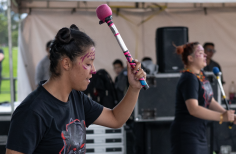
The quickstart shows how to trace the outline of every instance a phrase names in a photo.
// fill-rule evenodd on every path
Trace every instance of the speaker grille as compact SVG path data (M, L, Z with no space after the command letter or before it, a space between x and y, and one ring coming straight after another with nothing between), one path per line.
M181 59L181 56L177 55L175 52L175 46L174 48L173 43L177 46L182 45L188 42L188 28L186 27L161 27L163 28L158 28L156 31L156 47L157 63L159 66L159 72L164 73L169 73L178 72L184 68L184 66Z

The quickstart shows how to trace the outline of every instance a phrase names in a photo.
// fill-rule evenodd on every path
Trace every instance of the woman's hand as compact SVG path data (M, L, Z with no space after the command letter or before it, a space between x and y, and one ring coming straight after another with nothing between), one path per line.
M128 63L130 62L127 62L127 66L128 78L129 83L131 87L135 89L139 89L139 91L142 87L142 86L139 80L140 78L144 77L145 81L146 79L146 74L141 67L141 64L142 63L138 62L138 60L134 60L136 64L135 68L133 70L130 64Z
M234 112L236 111L232 110L228 110L224 112L223 115L223 121L228 122L230 122L235 121L235 117Z

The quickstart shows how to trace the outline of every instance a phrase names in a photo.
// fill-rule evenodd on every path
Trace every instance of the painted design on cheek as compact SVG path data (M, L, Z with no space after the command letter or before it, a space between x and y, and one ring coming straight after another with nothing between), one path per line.
M200 51L204 51L203 47L200 45L199 44L196 48L195 55L197 57L204 57L204 54L200 54Z
M86 59L91 58L89 59L94 59L95 57L95 48L92 48L93 51L91 52L89 52L80 58L80 59L82 62ZM87 66L83 64L82 63L83 68L87 70L88 68L88 66ZM93 71L92 74L96 74L96 72L94 73ZM79 63L80 65L80 62Z
M204 57L204 54L201 54L200 51L196 51L195 56L196 57L200 58Z
M84 69L87 69L85 70L89 69L84 65L82 65Z
M198 49L195 53L195 57L200 57Z
M91 71L91 74L96 74L96 71Z

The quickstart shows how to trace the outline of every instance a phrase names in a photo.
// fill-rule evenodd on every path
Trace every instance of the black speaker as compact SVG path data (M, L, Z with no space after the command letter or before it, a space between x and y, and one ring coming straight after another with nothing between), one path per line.
M156 31L156 47L157 63L159 66L159 72L164 73L169 73L178 72L184 68L184 66L180 56L175 53L175 47L172 45L174 44L177 46L182 45L188 42L188 28L186 27L161 27L163 28L158 28Z

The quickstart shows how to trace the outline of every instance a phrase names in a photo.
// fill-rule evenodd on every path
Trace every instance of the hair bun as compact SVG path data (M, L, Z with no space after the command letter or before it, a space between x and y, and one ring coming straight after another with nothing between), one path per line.
M74 24L73 23L70 27L70 29L77 30L79 31L79 28Z
M185 45L177 46L173 43L175 42L172 42L172 44L176 49L176 53L180 55L184 52Z
M176 53L180 55L184 52L184 45L180 45L182 46L177 46L176 49Z
M70 42L72 37L71 36L71 32L69 28L63 28L59 30L56 36L56 39L61 42L64 43L69 43Z

